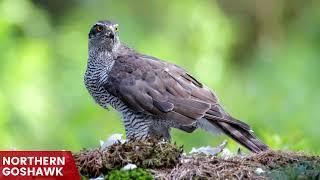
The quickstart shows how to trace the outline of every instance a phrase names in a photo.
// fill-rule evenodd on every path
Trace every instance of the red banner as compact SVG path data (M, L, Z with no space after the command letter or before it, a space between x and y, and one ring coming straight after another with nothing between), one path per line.
M79 180L80 176L79 174L72 155L70 151L0 151L0 179L62 179Z

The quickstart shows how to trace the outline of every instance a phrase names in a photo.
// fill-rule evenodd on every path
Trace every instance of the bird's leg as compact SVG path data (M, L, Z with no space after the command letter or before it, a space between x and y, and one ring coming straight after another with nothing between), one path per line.
M150 137L153 138L164 140L170 142L171 138L170 133L170 128L159 124L155 124L150 128L149 133Z
M135 114L131 114L130 116L123 116L123 120L125 128L126 134L126 138L129 140L143 140L148 138L151 124L151 122L143 116Z

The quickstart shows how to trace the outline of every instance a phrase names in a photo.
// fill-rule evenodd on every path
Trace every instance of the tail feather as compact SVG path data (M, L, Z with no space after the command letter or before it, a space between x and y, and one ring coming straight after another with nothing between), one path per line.
M228 123L228 121L217 121L216 119L208 118L207 118L209 122L218 127L226 134L239 143L247 148L251 151L257 153L263 151L265 151L269 149L269 147L256 137L251 130L248 130L248 129L233 123ZM234 118L230 119L231 120Z

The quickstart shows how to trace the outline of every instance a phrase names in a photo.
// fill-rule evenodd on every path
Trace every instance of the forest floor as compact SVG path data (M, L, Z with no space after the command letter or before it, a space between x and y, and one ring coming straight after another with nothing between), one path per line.
M183 148L174 144L149 140L150 141L119 142L104 148L87 149L74 154L75 161L80 172L83 177L91 178L112 179L320 179L320 156L307 155L301 152L275 151L268 151L255 154L222 156L218 151L216 156L199 153L186 155L183 151ZM128 169L132 170L123 170Z

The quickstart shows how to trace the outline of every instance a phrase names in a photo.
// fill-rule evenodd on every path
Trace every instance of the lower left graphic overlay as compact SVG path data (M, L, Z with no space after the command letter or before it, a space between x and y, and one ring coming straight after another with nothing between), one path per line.
M69 151L0 151L0 179L62 179L79 180L80 177L71 152Z

